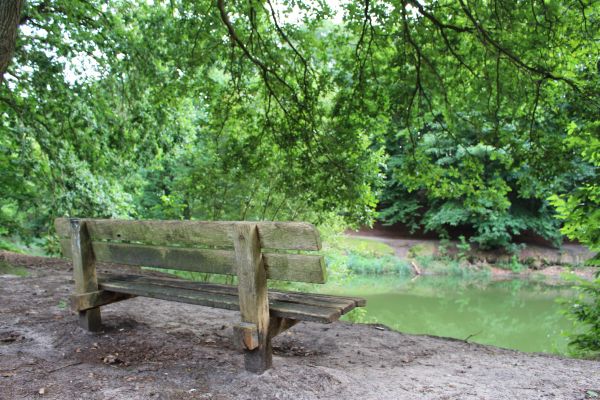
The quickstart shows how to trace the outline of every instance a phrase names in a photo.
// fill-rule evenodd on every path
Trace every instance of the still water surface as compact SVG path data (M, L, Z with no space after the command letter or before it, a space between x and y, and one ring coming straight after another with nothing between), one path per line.
M570 330L572 324L561 312L561 305L556 302L558 298L571 296L569 287L551 286L538 281L511 280L499 281L477 281L441 276L428 276L413 280L393 277L358 278L343 287L329 290L333 293L360 296L367 299L366 315L361 318L364 322L377 322L404 333L425 334L463 339L470 337L469 341L532 352L565 353L567 342L563 332Z

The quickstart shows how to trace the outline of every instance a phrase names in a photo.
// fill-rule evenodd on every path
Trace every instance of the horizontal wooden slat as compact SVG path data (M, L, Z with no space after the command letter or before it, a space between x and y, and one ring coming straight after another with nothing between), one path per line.
M93 241L92 245L96 261L108 262L188 271L229 275L236 275L234 252L230 250L196 249L105 242ZM263 253L264 262L267 268L268 279L272 279L316 283L325 283L325 268L322 256L316 255L269 253ZM60 239L64 257L71 257L71 244L69 239Z
M81 311L101 306L128 299L135 296L128 294L118 293L101 290L82 294L80 294L71 296L71 309L75 311Z
M188 289L142 283L132 281L106 280L99 283L100 289L116 292L180 302L239 311L238 296L233 294L216 293L208 291ZM328 307L323 307L277 300L269 300L270 316L325 323L329 323L339 319L341 313L339 309Z
M149 244L168 245L232 247L234 226L240 223L251 223L257 225L261 247L270 249L305 250L319 250L321 246L319 234L315 227L311 224L303 222L269 222L177 221L142 220L84 219L79 219L86 224L92 240L96 241L103 240L140 242ZM57 218L54 223L58 235L64 238L69 237L69 218Z
M100 281L124 282L126 283L131 282L195 290L199 290L213 293L235 295L237 294L237 287L229 285L213 284L173 278L155 277L136 275L127 275L105 274L100 276ZM335 308L339 309L342 315L356 307L365 305L366 301L362 298L305 293L284 291L269 291L269 299L285 302L293 302L329 308Z

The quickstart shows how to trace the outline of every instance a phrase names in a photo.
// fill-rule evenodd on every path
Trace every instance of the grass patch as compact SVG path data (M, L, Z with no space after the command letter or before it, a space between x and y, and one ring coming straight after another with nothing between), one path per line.
M369 316L368 317L367 309L363 307L355 308L348 313L341 317L341 320L356 323L366 324L371 323L377 323L377 320Z
M408 262L393 256L387 255L380 257L365 256L358 253L351 252L347 258L347 268L353 273L358 274L371 275L392 274L406 276L411 275L411 268Z
M393 248L387 244L376 240L340 235L331 237L325 245L324 253L327 265L328 281L337 284L342 284L351 280L353 275L383 275L387 274L404 275L410 275L410 265L404 260L398 259Z
M13 275L22 277L26 277L30 274L29 273L26 268L17 266L14 266L4 261L0 261L0 275Z
M48 237L44 238L36 238L26 243L19 238L15 236L11 237L0 237L0 251L4 250L16 253L25 254L36 256L47 256L48 254L45 249L47 247Z
M488 278L492 275L490 269L486 267L483 268L472 264L466 261L448 257L428 256L419 256L415 258L418 265L424 270L433 275L445 275L454 277L470 279L477 278Z
M0 250L4 250L17 253L22 253L22 251L18 246L11 242L3 238L0 238Z
M368 255L376 257L393 256L395 253L393 248L385 243L376 240L346 236L341 236L331 245L333 247L365 255Z

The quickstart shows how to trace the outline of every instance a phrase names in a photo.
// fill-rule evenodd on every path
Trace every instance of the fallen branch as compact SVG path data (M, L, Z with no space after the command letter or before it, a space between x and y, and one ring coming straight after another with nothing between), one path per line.
M421 275L422 273L420 269L414 261L411 261L411 264L414 270L416 275Z

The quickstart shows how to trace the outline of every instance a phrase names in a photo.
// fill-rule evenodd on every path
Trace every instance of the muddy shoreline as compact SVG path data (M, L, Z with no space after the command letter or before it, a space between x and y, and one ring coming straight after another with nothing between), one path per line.
M326 399L587 399L600 392L600 361L571 359L543 354L531 354L437 337L401 334L381 326L352 324L341 322L328 325L302 322L275 340L274 368L260 377L243 371L243 357L230 345L231 326L240 316L235 312L141 298L124 301L103 308L104 332L92 335L77 327L75 316L65 307L72 284L68 263L59 259L24 256L0 252L0 259L27 270L28 276L0 275L0 399Z
M585 247L578 244L569 243L563 245L561 249L533 244L529 244L520 251L517 257L523 268L520 272L514 272L509 269L500 267L501 264L509 264L514 256L499 250L484 251L474 248L467 255L469 261L467 265L474 269L489 270L491 277L498 280L507 279L519 279L542 278L548 279L549 283L564 283L565 274L574 275L589 280L593 279L596 269L582 266L586 261L596 255ZM392 248L396 257L410 260L413 266L415 274L419 272L425 275L433 275L441 273L429 271L414 258L414 252L421 256L438 257L440 253L439 249L440 241L436 239L426 239L400 236L382 229L365 229L358 231L346 231L347 236L377 241L386 244ZM447 250L449 256L455 256L457 241L450 241L451 246Z

